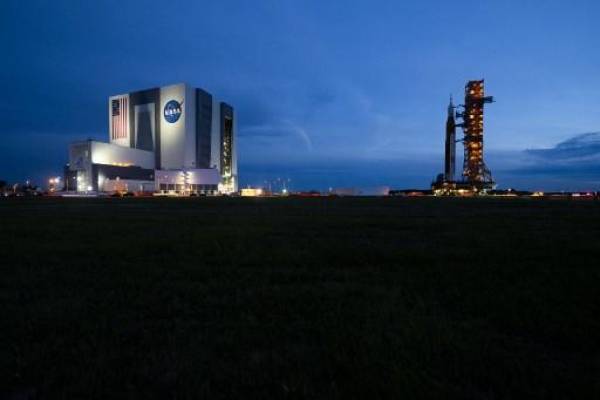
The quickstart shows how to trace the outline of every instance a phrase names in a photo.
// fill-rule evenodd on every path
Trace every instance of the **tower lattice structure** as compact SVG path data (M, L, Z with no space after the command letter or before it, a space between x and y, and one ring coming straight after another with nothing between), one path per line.
M486 97L484 90L484 80L468 81L465 87L465 101L463 113L457 113L458 116L463 118L463 123L456 126L462 126L464 134L463 145L464 143L464 153L463 174L465 181L475 186L484 186L493 184L493 180L490 172L485 165L483 154L484 116L484 104L493 102L493 96Z

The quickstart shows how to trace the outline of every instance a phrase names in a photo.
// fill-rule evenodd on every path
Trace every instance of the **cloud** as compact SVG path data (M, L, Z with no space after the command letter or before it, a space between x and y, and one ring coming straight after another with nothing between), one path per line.
M395 188L405 188L409 187L428 188L438 168L438 163L427 160L359 160L354 159L319 159L307 161L295 160L265 164L249 162L242 162L240 170L244 172L240 175L243 185L260 186L280 178L290 182L288 186L295 190L317 189L324 190L330 187L358 187L389 186Z
M503 158L508 161L503 161L498 158L498 163L501 167L495 175L503 186L513 185L517 182L530 188L549 190L597 190L600 185L600 132L593 132L589 133L578 134L549 148L541 149L529 149L509 155L504 153Z
M313 147L312 141L305 129L289 120L282 120L276 123L257 125L247 127L240 129L240 137L249 137L256 138L260 137L273 138L277 138L294 137L299 139L305 146L307 151L312 151Z
M526 153L537 159L546 161L559 162L580 163L583 161L592 161L600 159L600 132L592 132L577 135L560 143L553 147L548 149L532 149L526 150Z

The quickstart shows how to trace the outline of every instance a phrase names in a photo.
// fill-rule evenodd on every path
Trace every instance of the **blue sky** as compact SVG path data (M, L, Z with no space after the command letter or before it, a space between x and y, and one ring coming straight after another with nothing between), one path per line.
M0 180L40 179L59 172L66 159L68 141L87 138L107 139L106 98L112 94L183 81L202 87L233 104L238 112L241 184L259 184L279 177L292 179L292 187L309 189L333 186L360 186L425 187L442 168L445 110L450 92L459 100L467 79L486 78L486 91L497 99L486 112L486 161L502 187L516 186L546 189L600 189L600 160L600 150L583 158L571 157L558 166L529 149L548 149L581 134L600 131L600 3L596 1L433 1L411 2L387 1L231 1L209 2L185 1L4 1L0 15L0 41L4 56L0 66L0 109L4 118L0 130Z

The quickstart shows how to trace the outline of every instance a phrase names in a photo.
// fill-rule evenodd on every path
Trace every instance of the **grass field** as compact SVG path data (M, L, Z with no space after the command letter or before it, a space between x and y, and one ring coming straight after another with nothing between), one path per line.
M414 398L504 399L509 398L600 398L600 203L593 201L492 199L380 198L245 199L241 198L159 199L42 199L0 200L1 273L0 278L0 398L185 398L331 398L335 399Z

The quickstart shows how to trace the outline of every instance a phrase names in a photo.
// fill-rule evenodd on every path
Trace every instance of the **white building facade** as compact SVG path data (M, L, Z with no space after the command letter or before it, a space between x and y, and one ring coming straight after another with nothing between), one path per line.
M214 178L218 177L217 192L228 194L238 191L237 153L237 122L233 107L218 100L204 90L181 83L173 85L111 96L108 101L109 143L93 141L80 142L71 144L68 170L71 175L75 172L79 181L78 190L103 190L101 172L93 171L92 165L96 165L96 170L107 170L104 179L114 180L118 179L149 180L148 170L161 171L163 176L179 176L193 170L197 176L206 178L206 182L196 182L192 185L215 185ZM142 169L146 173L128 173L127 166ZM158 191L160 184L156 180L155 186ZM104 168L97 165L122 168ZM165 171L175 171L172 175Z
M218 100L206 91L182 83L164 87L145 90L109 97L109 119L110 143L155 152L155 168L163 170L209 169L214 168L218 170L221 176L220 191L227 193L236 192L238 187L236 131L237 127L236 115L232 106Z
M185 196L214 195L219 193L219 185L221 181L221 177L217 169L187 169L183 170L156 170L155 180L156 184L155 191L156 195L173 196Z

